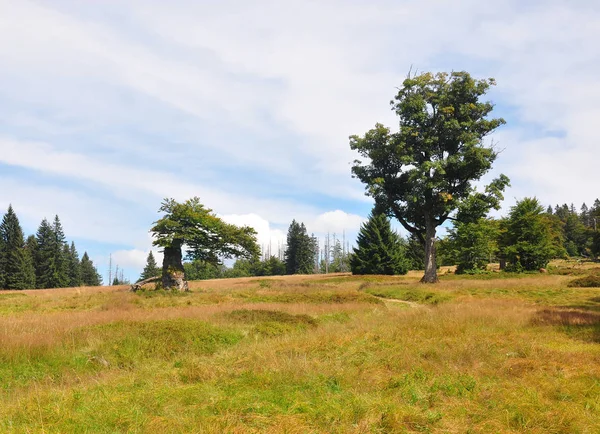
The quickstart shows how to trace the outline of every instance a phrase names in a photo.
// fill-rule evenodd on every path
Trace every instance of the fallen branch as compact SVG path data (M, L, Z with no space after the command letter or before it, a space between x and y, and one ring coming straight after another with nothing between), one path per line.
M161 280L161 276L155 276L157 277L153 277L139 281L133 284L131 284L131 291L135 292L142 289L142 287L146 284L159 281Z

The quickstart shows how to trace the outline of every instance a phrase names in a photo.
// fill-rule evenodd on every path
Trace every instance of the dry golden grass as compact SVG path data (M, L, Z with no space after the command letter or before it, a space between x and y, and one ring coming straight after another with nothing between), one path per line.
M192 282L190 294L130 293L126 287L84 288L0 293L0 432L122 432L295 433L318 432L361 433L415 432L472 433L600 433L600 288L567 288L574 275L544 274L508 277L503 275L459 277L442 273L442 282L435 286L418 284L419 272L400 277L335 275L234 279Z

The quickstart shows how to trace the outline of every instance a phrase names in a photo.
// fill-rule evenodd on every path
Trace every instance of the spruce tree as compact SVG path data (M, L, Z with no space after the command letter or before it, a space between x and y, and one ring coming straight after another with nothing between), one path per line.
M146 264L138 281L141 281L149 278L156 277L161 275L161 269L158 267L153 254L151 250L148 255Z
M293 220L288 230L287 239L287 245L285 253L286 271L287 274L309 274L313 272L314 268L313 258L316 246L313 238L309 236L304 223L300 224Z
M556 225L553 224L551 217L544 213L544 209L536 198L524 198L511 208L509 217L501 223L502 234L499 240L500 253L507 262L506 270L516 272L537 270L546 267L550 259L565 253L562 244L562 235ZM558 214L569 210L567 206L557 207Z
M35 251L36 288L53 288L57 287L57 279L55 249L55 236L52 227L45 217L40 224L36 234L37 245Z
M24 251L24 259L23 278L25 289L32 289L36 288L36 279L35 270L34 257L33 253L29 248L28 243L25 244Z
M36 277L36 270L37 240L35 235L28 235L25 245L25 248L27 252L28 260L28 274L30 275L30 279L33 283L30 288L37 288Z
M93 264L93 261L90 260L87 252L84 252L81 261L80 265L81 275L81 279L82 285L87 286L100 286L102 283L102 278Z
M80 260L74 242L71 242L70 248L65 244L64 252L68 259L68 267L69 287L76 287L81 286L81 271Z
M404 255L404 246L399 236L391 228L390 222L386 215L371 213L367 222L362 225L358 235L357 244L350 261L351 270L353 274L385 274L389 275L406 274L408 271L408 263Z
M29 265L30 263L25 246L23 233L18 218L14 212L12 206L9 206L8 211L3 218L0 228L0 236L2 243L3 255L2 253L3 263L2 265L4 277L3 287L7 289L26 289L31 287L33 283L31 277Z
M5 244L3 239L4 238L0 236L0 289L3 289L5 286L5 254Z
M66 287L70 286L69 267L69 258L70 254L65 235L58 215L56 215L53 222L53 226L52 226L55 238L54 249L57 278L56 287Z

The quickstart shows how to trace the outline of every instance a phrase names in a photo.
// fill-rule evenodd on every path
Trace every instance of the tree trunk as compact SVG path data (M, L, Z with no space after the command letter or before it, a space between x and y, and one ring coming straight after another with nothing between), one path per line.
M423 283L437 283L439 280L437 276L436 253L435 239L436 237L436 227L433 221L426 218L425 250L425 273L421 281Z
M175 239L173 242L171 247L165 247L162 271L162 280L163 288L172 290L185 291L189 290L187 281L185 279L185 275L182 260L182 253L181 248L183 241Z

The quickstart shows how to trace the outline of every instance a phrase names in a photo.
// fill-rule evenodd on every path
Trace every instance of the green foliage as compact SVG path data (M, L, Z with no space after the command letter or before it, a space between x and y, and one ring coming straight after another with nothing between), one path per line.
M53 284L52 288L61 287L68 287L70 283L69 272L69 248L65 249L66 243L66 237L58 215L56 215L52 225L52 230L54 237L52 245L52 250L54 254L54 261L55 267L53 279Z
M294 219L288 228L287 239L287 245L285 253L286 274L308 274L313 273L315 267L314 260L316 247L314 239L309 236L304 223L297 223Z
M146 264L138 281L141 281L150 278L160 276L162 270L158 266L151 250L148 255Z
M371 213L367 222L362 225L359 232L356 247L350 261L351 269L353 274L385 274L389 275L406 274L408 270L408 262L405 257L404 252L404 246L399 236L391 229L390 222L386 215L382 214L375 214Z
M550 259L560 254L562 250L560 235L552 223L552 219L545 213L537 198L525 198L512 207L508 219L502 222L502 228L503 232L500 238L500 252L507 262L506 270L518 272L523 271L533 271L546 267Z
M210 263L200 260L192 260L194 261L184 262L183 267L184 265L185 275L187 280L201 280L221 278L224 277L226 267L223 265L218 265Z
M597 258L600 256L600 232L594 232L593 234L591 246L591 251L593 255Z
M590 223L590 213L585 204L583 204L581 215L578 215L573 204L570 208L566 203L561 206L556 206L553 216L560 224L563 237L563 246L566 252L570 256L588 256L590 253L590 249L592 241L592 233L590 229L586 227L586 223Z
M66 263L63 250L64 238L60 224L56 218L53 226L45 219L43 219L38 229L36 236L37 241L35 262L36 274L36 284L37 288L54 288L68 286L68 280ZM55 233L55 228L59 229L60 233Z
M410 234L407 239L405 245L405 254L409 265L409 269L414 270L425 270L425 249L423 244L415 234Z
M494 104L479 100L495 84L493 79L475 80L467 72L437 73L428 73L407 77L391 105L400 119L400 130L395 134L379 123L362 137L350 136L350 146L369 162L356 160L352 170L354 175L366 185L367 194L375 199L378 211L396 217L405 229L416 236L426 247L426 281L435 281L435 229L444 222L462 205L480 214L490 208L497 208L509 179L503 175L486 187L485 193L476 193L471 183L481 178L491 167L497 155L493 147L485 146L483 139L505 122L502 118L489 118Z
M286 275L286 264L276 256L270 256L269 258L261 262L261 268L259 276L271 276Z
M482 218L476 221L466 223L456 222L453 229L449 229L448 241L454 257L457 267L456 274L471 273L485 270L492 257L497 253L497 239L499 235L499 223L494 220Z
M102 278L93 264L93 261L89 259L87 252L85 251L80 263L81 279L82 285L87 286L98 286L102 284Z
M32 288L35 284L35 278L32 272L32 259L25 246L25 242L23 234L18 218L10 205L7 212L4 216L0 225L0 247L1 251L0 256L2 275L1 287L7 289L25 289Z
M81 286L82 281L81 276L81 268L79 256L73 241L69 248L65 243L65 253L68 262L68 266L69 286L74 287Z
M177 248L186 247L188 259L205 261L209 263L218 264L221 260L236 257L243 257L248 259L258 255L259 250L256 240L256 233L254 229L248 226L240 227L226 223L214 214L211 210L200 203L199 198L195 197L180 204L173 199L164 199L159 211L167 214L157 221L150 230L155 238L153 245L165 248Z

